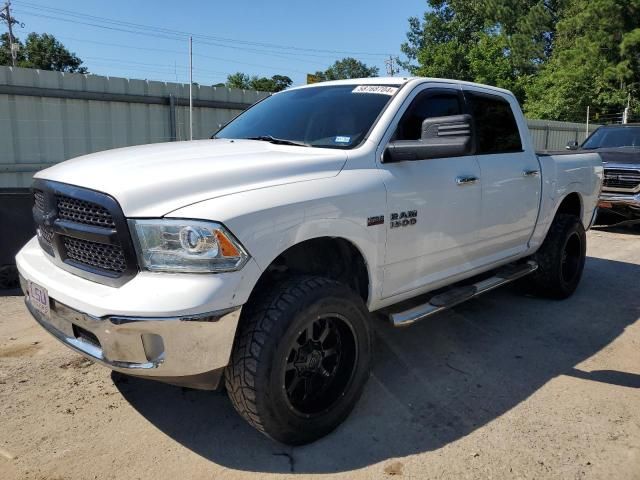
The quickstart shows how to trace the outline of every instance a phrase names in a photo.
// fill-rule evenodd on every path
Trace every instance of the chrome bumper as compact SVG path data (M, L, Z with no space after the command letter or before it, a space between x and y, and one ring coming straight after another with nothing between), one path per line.
M640 193L634 195L630 194L623 194L607 192L602 192L599 199L599 203L601 204L604 202L609 203L615 206L621 206L635 208L640 209Z
M20 276L21 287L24 293L26 306L32 315L41 326L61 342L89 359L119 372L194 388L209 389L217 388L224 368L228 363L240 314L241 307L205 314L180 317L148 318L116 316L96 317L80 312L50 298L50 315L47 317L34 308L30 300L26 280Z

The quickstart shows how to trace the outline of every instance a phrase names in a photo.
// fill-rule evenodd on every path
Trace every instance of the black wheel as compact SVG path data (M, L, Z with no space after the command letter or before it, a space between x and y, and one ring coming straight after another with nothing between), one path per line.
M347 417L359 398L369 375L371 354L371 338L368 312L361 298L342 284L325 278L304 276L292 278L274 287L246 306L233 349L231 361L225 372L226 389L235 408L250 424L266 435L283 443L297 445L309 443L331 432Z
M559 214L554 220L543 244L533 258L538 264L538 269L528 278L537 294L554 299L566 299L574 293L580 281L584 267L586 255L586 236L584 228L579 218L573 215Z

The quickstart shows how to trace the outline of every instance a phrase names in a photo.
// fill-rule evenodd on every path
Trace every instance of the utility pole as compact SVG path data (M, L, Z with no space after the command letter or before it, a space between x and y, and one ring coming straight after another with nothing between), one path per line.
M626 107L623 113L623 119L622 123L625 124L629 123L628 122L630 111L630 104L631 98L631 94L629 91L628 98L628 102Z
M192 51L192 35L189 38L189 120L190 124L189 129L190 140L193 140L193 100L192 96L193 76Z
M11 4L9 0L7 0L4 7L0 11L0 19L6 21L8 28L9 34L10 52L12 60L12 66L15 67L16 63L17 56L18 44L14 44L14 37L13 33L12 28L14 24L19 24L22 26L24 25L11 16L10 8Z
M589 123L590 117L590 106L588 106L587 109L587 114L586 127L586 131L585 138L588 138L589 136Z
M396 59L397 58L389 54L389 57L385 62L387 73L388 75L392 77L397 73L399 73L399 66L397 69L395 65Z

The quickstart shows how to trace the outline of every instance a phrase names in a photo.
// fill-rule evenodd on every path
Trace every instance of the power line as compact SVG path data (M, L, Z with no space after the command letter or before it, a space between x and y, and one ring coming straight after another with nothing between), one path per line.
M174 41L184 41L184 38L178 36L154 33L145 31L137 31L129 29L103 25L64 18L50 16L43 14L25 11L20 12L25 15L43 18L75 24L85 25L112 31L116 31L133 34ZM202 40L195 43L204 45L217 46L222 48L226 48L251 52L266 56L281 58L288 60L303 61L308 64L309 62L296 57L298 56L323 58L329 58L329 55L318 55L290 52L284 53L280 52L274 53L272 51L232 45L228 45ZM320 65L318 62L316 65Z
M38 4L20 0L16 0L16 4L27 11L20 11L21 14L74 24L85 25L91 27L120 32L151 37L176 42L184 42L189 36L188 32L150 25L112 19ZM325 67L326 65L319 62L309 62L309 57L318 58L336 58L329 55L338 53L343 54L381 56L386 54L379 53L307 48L261 42L255 42L208 35L193 34L193 43L203 46L211 46L236 50L293 61ZM113 44L88 40L77 40L85 42L116 46L129 49L134 49L172 53L183 55L182 51L143 47L129 45ZM272 69L274 65L266 65L241 61L201 54L193 52L193 56L214 60ZM303 74L308 72L286 67L282 70ZM392 72L396 72L392 56L390 68ZM205 69L195 68L198 73L207 71ZM224 73L217 71L209 70L213 73ZM154 63L146 65L157 67ZM125 63L119 59L119 63Z
M128 72L139 72L154 73L159 80L159 81L166 82L165 76L172 75L175 73L172 67L169 71L168 67L161 67L153 68L141 66L132 66L124 65L118 70ZM204 81L210 81L213 83L223 83L226 79L226 75L221 75L199 74L197 83L203 84L208 82ZM181 83L188 84L188 73L185 69L184 73L179 70L177 83ZM95 62L95 65L110 68L114 66L110 63ZM105 75L111 77L117 77L120 75Z
M166 53L171 53L179 55L184 55L185 51L171 50L160 48L144 47L115 43L81 39L64 35L56 37L58 38L86 43L90 43L100 45L118 47L125 49L131 49L147 51L154 51ZM256 67L272 69L275 66L240 61L228 58L212 56L202 54L194 53L193 56L208 59L227 62ZM304 74L306 74L306 71L299 70L288 68L283 69L277 68L280 70ZM318 63L315 65L324 66L323 64Z
M62 14L80 19L89 20L120 27L132 28L158 34L186 38L191 35L189 32L119 20L111 19L99 16L80 13L72 11L19 0L17 3L24 7L59 15ZM202 41L211 41L261 47L273 50L284 50L288 52L292 50L303 52L311 52L331 54L338 54L379 57L389 55L387 53L323 49L303 47L262 42L258 42L232 38L200 34L193 34L194 39L202 43Z
M187 72L188 66L178 64L173 66L169 65L164 66L159 64L142 62L128 60L124 60L117 58L112 58L96 56L88 56L83 58L100 60L110 62L128 64L146 66L166 68L171 70L173 72L175 67L177 67L186 70ZM225 75L228 73L224 71L212 70L204 68L195 68L194 66L194 71L203 72L213 73L218 74Z

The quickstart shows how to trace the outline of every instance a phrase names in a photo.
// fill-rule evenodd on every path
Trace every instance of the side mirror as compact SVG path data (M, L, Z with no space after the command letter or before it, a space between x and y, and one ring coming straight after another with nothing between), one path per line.
M566 149L569 150L576 150L580 147L579 146L578 142L574 140L575 141L569 141L566 146Z
M421 140L402 140L391 142L384 151L383 162L387 163L405 161L423 160L435 158L443 158L469 155L472 151L472 120L470 115L454 115L456 116L437 117L425 119L422 124Z

